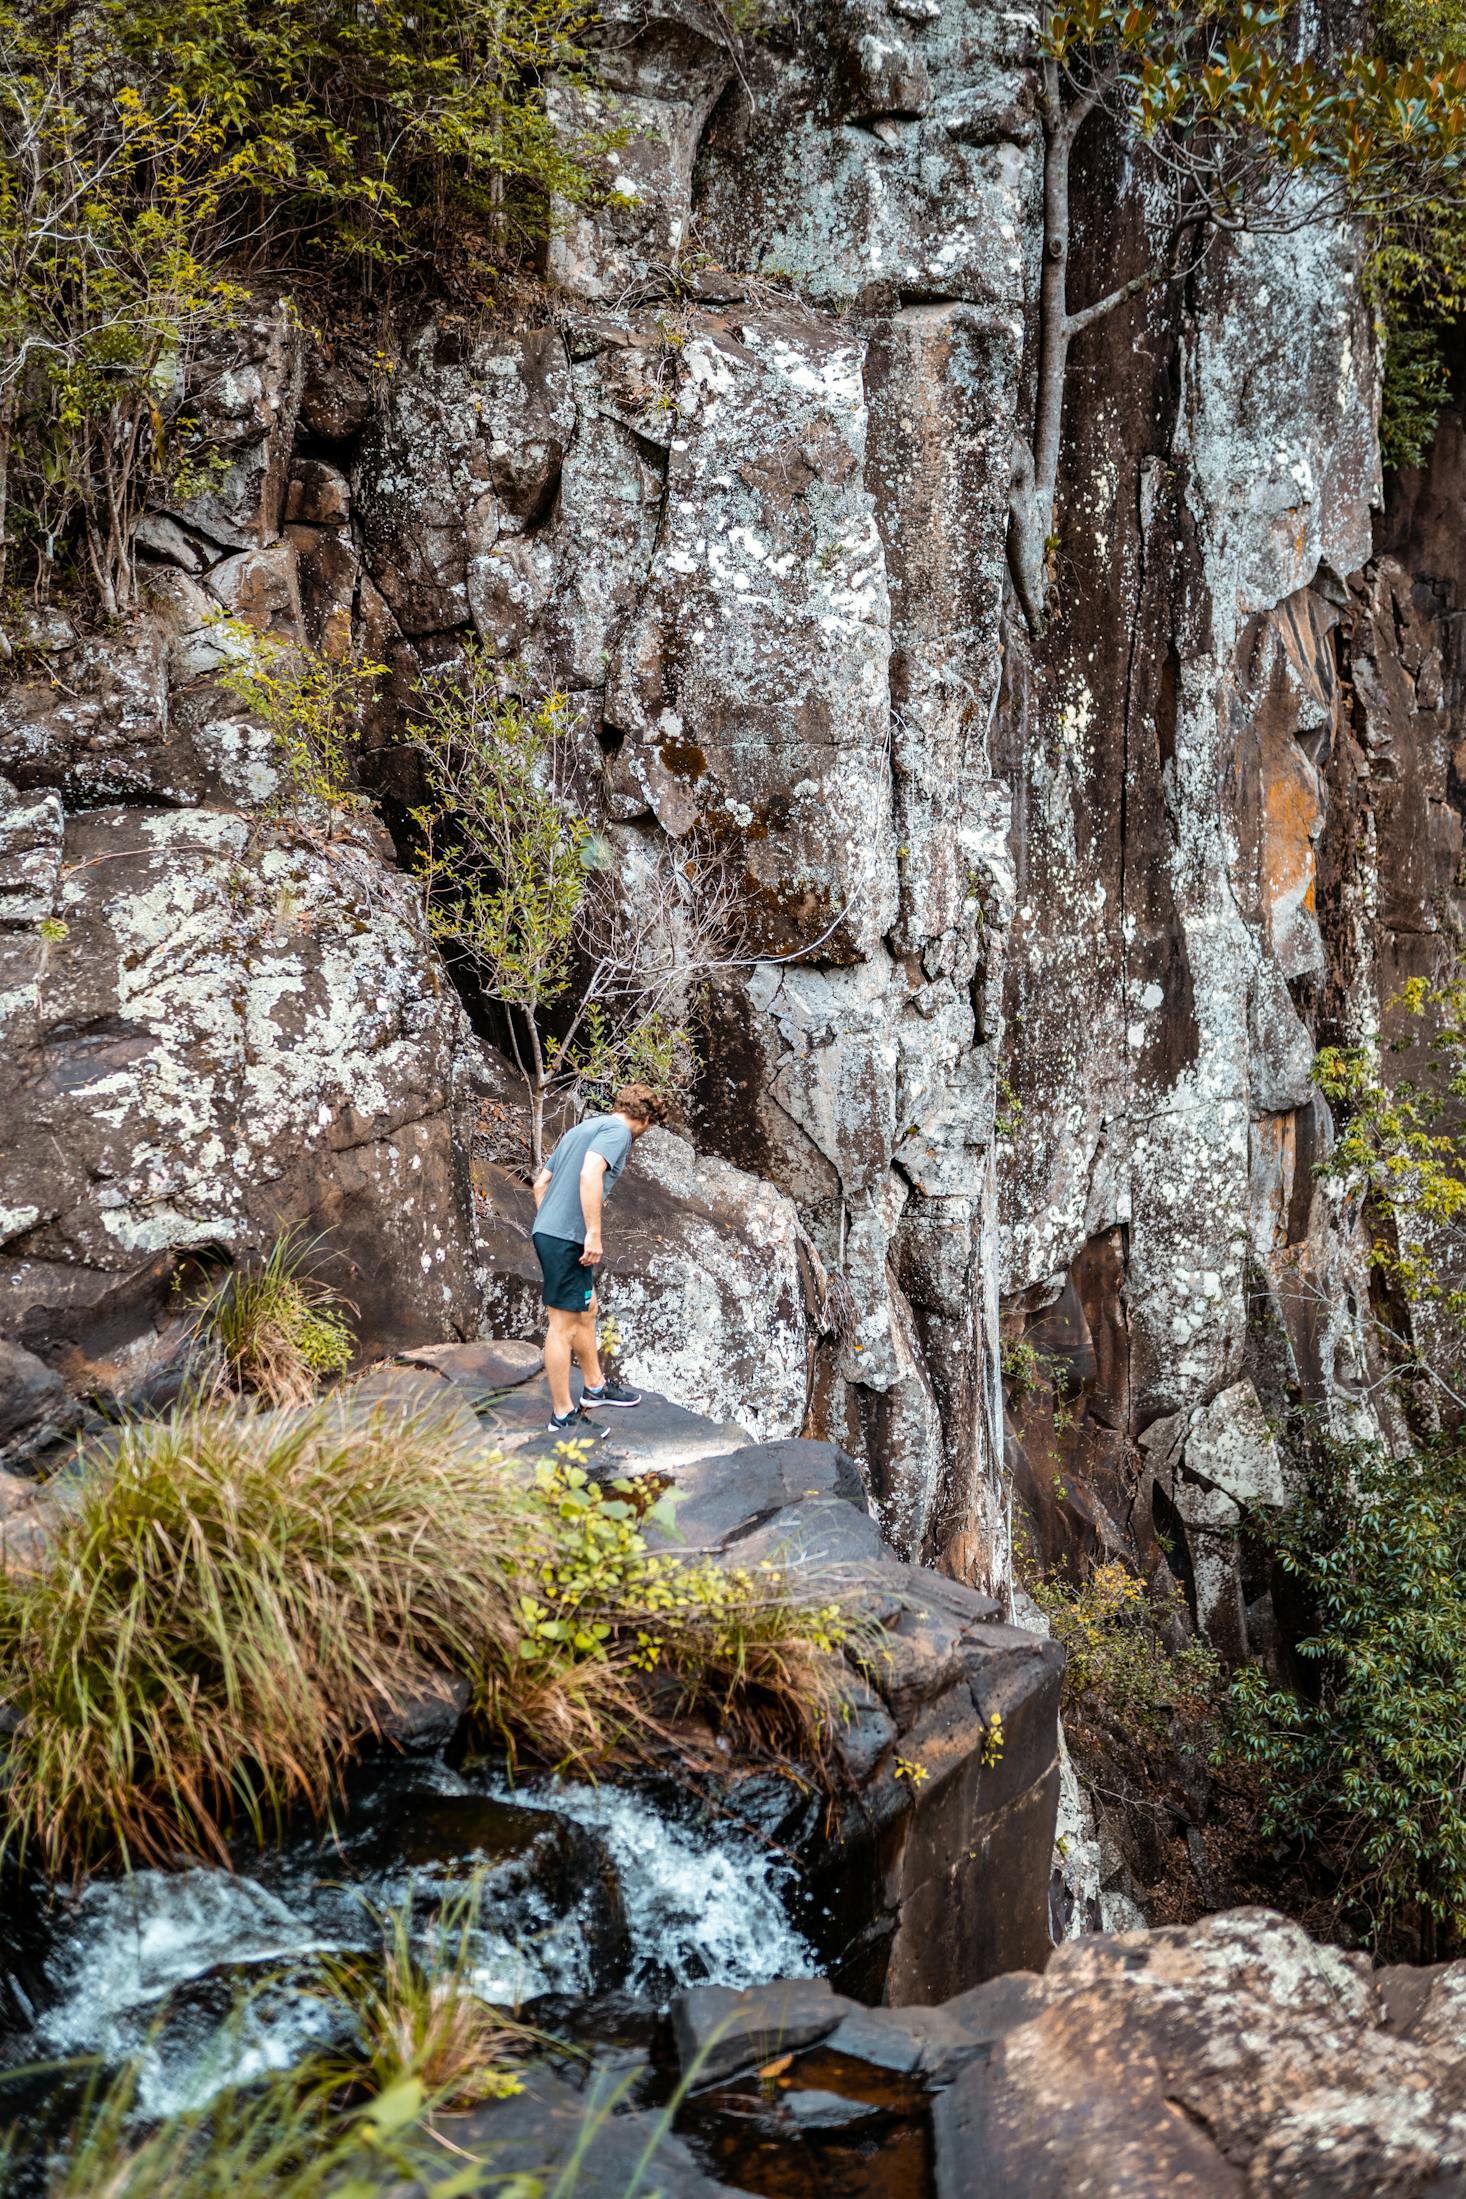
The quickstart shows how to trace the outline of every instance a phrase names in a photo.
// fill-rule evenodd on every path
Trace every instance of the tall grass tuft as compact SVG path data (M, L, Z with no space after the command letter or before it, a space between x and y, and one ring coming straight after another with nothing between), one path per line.
M404 2079L416 2080L444 2110L463 2109L518 2093L523 2086L510 2057L540 2035L483 1999L475 1984L482 1881L477 1877L463 1893L445 1902L430 1926L425 1945L415 1940L412 1894L380 1919L383 1941L379 1955L354 1953L322 1957L319 1993L348 2020L354 2039L354 2059L343 2067L344 2077L369 2081L375 2091L387 2091Z
M229 2089L199 2109L176 2114L151 2129L139 2128L136 2112L137 2067L130 2065L84 2100L75 2126L52 2161L43 2186L47 2199L373 2199L390 2191L410 2191L419 2199L462 2199L465 2193L492 2188L480 2164L472 2178L454 2170L431 2140L426 2118L431 2106L419 2084L410 2079L354 2105L342 2104L338 2079L309 2062L299 2071L273 2073L247 2087ZM0 2166L0 2199L36 2187L29 2166L20 2158Z
M330 1791L349 1737L371 1735L433 1670L471 1668L505 1589L484 1525L503 1497L500 1468L458 1446L431 1422L384 1414L360 1420L329 1404L298 1416L253 1415L197 1404L158 1421L123 1426L114 1456L93 1457L40 1565L0 1581L0 1693L20 1722L9 1746L9 1836L34 1843L50 1870L175 1861L180 1850L227 1860L226 1828L241 1818L260 1836L297 1800L316 1806Z
M530 1477L438 1421L331 1400L290 1415L193 1402L165 1419L131 1424L89 1460L32 1570L0 1576L0 1700L10 1715L7 1844L34 1848L52 1874L205 1857L227 1862L230 1831L241 1823L263 1839L298 1805L323 1810L353 1749L446 1670L470 1679L477 1716L514 1756L557 1767L654 1759L676 1744L675 1725L693 1715L739 1746L828 1768L839 1731L845 1669L840 1651L861 1628L819 1582L648 1548L639 1493L595 1488L569 1457L539 1466Z
M347 1301L309 1271L309 1249L293 1231L278 1236L263 1261L234 1270L195 1310L195 1332L201 1343L215 1348L231 1381L277 1406L308 1403L322 1378L346 1372L355 1351L355 1337L347 1318Z

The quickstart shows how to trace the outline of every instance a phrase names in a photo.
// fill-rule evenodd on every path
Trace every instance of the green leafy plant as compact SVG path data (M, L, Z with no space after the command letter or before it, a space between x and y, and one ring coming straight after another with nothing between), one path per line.
M227 1859L230 1827L242 1821L260 1838L294 1806L323 1810L353 1749L448 1670L468 1677L481 1723L516 1754L555 1765L654 1759L668 1744L669 1721L695 1714L740 1746L798 1758L818 1776L831 1760L844 1698L842 1650L874 1657L880 1630L850 1617L816 1579L796 1582L774 1565L743 1568L649 1547L638 1490L592 1488L571 1455L543 1466L531 1482L454 1426L386 1406L367 1412L328 1401L292 1416L196 1404L120 1429L109 1447L88 1456L30 1570L0 1574L0 1698L14 1721L8 1746L8 1844L34 1847L51 1871L175 1860L179 1852Z
M611 118L591 119L584 13L557 0L386 0L362 10L311 0L264 12L242 0L109 0L75 11L36 0L0 4L0 589L8 546L24 553L35 598L46 601L59 571L86 582L105 616L122 616L136 601L134 530L150 498L195 494L227 469L227 455L208 442L198 369L262 276L281 269L320 288L344 258L372 281L431 282L480 303L493 276L548 232L555 208L586 206L611 190L605 156L626 134Z
M576 804L572 705L561 693L525 700L502 670L475 648L454 667L420 682L416 738L430 797L412 813L419 835L418 867L435 935L465 959L487 995L506 1009L510 1048L524 1082L530 1114L532 1166L543 1161L545 1110L552 1093L609 1095L620 1083L639 1081L666 1095L685 1087L695 1065L690 1017L700 983L725 957L735 912L731 883L711 852L695 840L645 849L626 885L616 877L614 852Z
M1466 1095L1466 979L1458 975L1443 985L1413 979L1391 1005L1408 1015L1424 1063L1419 1074L1385 1083L1377 1047L1325 1048L1316 1058L1314 1074L1320 1090L1341 1115L1340 1134L1319 1170L1357 1199L1370 1228L1372 1262L1407 1309L1415 1309L1420 1334L1411 1341L1391 1331L1391 1345L1451 1390L1454 1403L1466 1340L1466 1147L1458 1127L1460 1103ZM1393 1050L1405 1051L1407 1039L1399 1039Z
M226 323L246 293L218 262L214 242L228 171L225 128L165 81L147 90L101 64L96 19L27 5L0 6L0 587L5 583L6 544L20 542L31 555L34 594L44 602L78 523L87 571L102 611L121 615L135 599L132 535L150 490L198 461L196 427L180 400L188 368L203 331Z
M216 621L229 651L219 671L219 680L270 732L281 785L280 805L293 809L351 812L363 806L362 796L351 788L351 759L359 735L362 710L388 669L385 665L350 656L337 656L257 631L239 620Z
M1466 204L1460 191L1402 207L1377 227L1367 273L1385 349L1379 441L1386 464L1398 466L1423 464L1451 390L1443 339L1466 309ZM1402 67L1421 54L1442 65L1466 62L1466 0L1380 0L1375 10L1375 47L1391 66Z
M1383 250L1431 255L1433 225L1458 221L1466 143L1466 64L1420 9L1420 43L1397 61L1380 52L1299 50L1299 10L1279 0L1042 0L1039 29L1045 225L1033 431L1015 447L1009 548L1015 594L1033 631L1044 626L1055 570L1055 508L1070 350L1077 340L1131 300L1187 279L1221 236L1290 232L1348 215L1369 224ZM1095 113L1106 113L1121 131L1165 229L1153 263L1077 309L1069 297L1070 169L1078 134Z
M1070 1369L1063 1356L1039 1348L1025 1338L1017 1338L1004 1345L1001 1356L1002 1372L1009 1384L1009 1402L1016 1407L1045 1387L1051 1391L1053 1425L1057 1433L1066 1433L1076 1425L1077 1415L1068 1388Z
M1262 1831L1298 1843L1318 1859L1335 1885L1337 1910L1360 1935L1433 1960L1440 1937L1466 1938L1466 1460L1454 1445L1396 1458L1375 1447L1318 1443L1311 1450L1305 1496L1291 1511L1258 1525L1314 1619L1296 1648L1309 1682L1301 1694L1277 1685L1255 1664L1237 1673L1231 1695L1231 1745L1262 1774Z
M234 1270L197 1308L193 1317L198 1341L217 1350L233 1383L255 1392L275 1406L308 1401L323 1378L344 1374L354 1356L356 1341L347 1316L350 1309L341 1295L308 1271L309 1249L293 1231L278 1236L263 1260Z
M1069 1653L1064 1682L1066 1702L1075 1707L1093 1696L1124 1721L1160 1728L1178 1707L1194 1714L1207 1712L1217 1691L1221 1669L1217 1655L1200 1641L1189 1641L1177 1654L1168 1652L1163 1637L1170 1608L1159 1603L1144 1581L1121 1562L1107 1559L1092 1566L1083 1581L1075 1583L1056 1573L1042 1574L1029 1583L1029 1592L1048 1618L1053 1635Z
M599 158L626 137L623 129L551 114L547 91L553 83L561 103L591 82L584 40L589 11L556 0L383 0L368 10L344 9L327 0L299 0L287 10L264 14L244 0L111 0L104 12L122 52L149 80L176 84L187 106L220 119L238 221L263 218L274 250L311 248L383 265L427 264L444 277L478 278L549 229L553 205L584 206L605 188Z
M832 1755L844 1696L838 1654L848 1646L869 1656L878 1636L833 1598L820 1598L817 1582L796 1598L788 1574L770 1561L750 1569L648 1546L645 1524L667 1529L674 1518L671 1500L628 1483L593 1484L568 1453L538 1466L525 1497L511 1611L512 1639L480 1670L479 1700L490 1727L514 1754L530 1736L535 1753L557 1762L588 1762L604 1751L608 1734L654 1755L671 1722L709 1715L736 1750L774 1753L818 1767Z

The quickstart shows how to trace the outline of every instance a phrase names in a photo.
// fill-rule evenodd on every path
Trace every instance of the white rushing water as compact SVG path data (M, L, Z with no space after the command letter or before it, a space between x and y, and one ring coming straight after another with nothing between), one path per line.
M59 1916L46 1972L49 1989L26 2058L98 2056L108 2064L138 2061L138 2109L150 2118L202 2103L224 2085L291 2065L331 2038L339 2018L308 1990L315 1957L380 1945L380 1913L416 1893L430 1915L432 1900L469 1882L475 1857L413 1869L384 1856L383 1867L353 1882L331 1873L329 1852L291 1855L253 1877L202 1868L93 1883ZM815 1970L811 1948L787 1916L783 1897L793 1874L747 1837L670 1821L647 1798L616 1788L542 1781L519 1789L474 1787L440 1770L431 1780L438 1794L475 1795L555 1814L594 1833L615 1874L627 1925L627 1960L618 1984L662 2004L684 1985L709 1982L738 1986ZM513 2006L546 1993L587 1996L595 1985L586 1931L589 1904L606 1900L600 1875L559 1912L537 1890L518 1888L506 1917L488 1881L474 1952L474 1983L484 1997Z
M817 1966L809 1943L789 1919L784 1898L793 1885L793 1871L747 1837L673 1824L639 1795L616 1787L549 1782L501 1795L553 1810L600 1834L616 1867L632 1942L627 1988L663 2001L683 1986L699 1983L749 1986L784 1976L813 1974Z

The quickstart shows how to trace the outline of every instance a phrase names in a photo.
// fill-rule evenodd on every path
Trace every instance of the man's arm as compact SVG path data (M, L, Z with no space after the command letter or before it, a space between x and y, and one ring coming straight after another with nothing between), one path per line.
M607 1165L605 1157L593 1152L588 1154L582 1164L579 1180L580 1200L586 1232L581 1264L593 1264L602 1257L601 1229L604 1191L604 1177Z
M536 1214L540 1209L551 1182L551 1172L548 1165L544 1165L534 1179L531 1187Z

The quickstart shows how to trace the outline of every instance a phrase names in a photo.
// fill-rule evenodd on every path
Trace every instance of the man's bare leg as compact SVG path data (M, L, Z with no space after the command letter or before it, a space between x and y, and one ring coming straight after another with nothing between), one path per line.
M591 1388L600 1388L604 1379L598 1352L597 1328L598 1312L598 1297L593 1295L590 1307L583 1315L578 1316L574 1344L575 1357L580 1367L585 1385Z
M559 1308L548 1308L549 1326L544 1348L544 1366L549 1385L553 1412L561 1418L571 1411L570 1380L572 1350L584 1316Z

